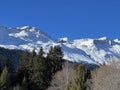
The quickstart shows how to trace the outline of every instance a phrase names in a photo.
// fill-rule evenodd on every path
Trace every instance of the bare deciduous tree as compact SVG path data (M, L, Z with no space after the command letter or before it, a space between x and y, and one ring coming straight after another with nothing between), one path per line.
M120 60L117 60L117 62L112 61L109 65L105 65L100 68L94 72L93 77L93 90L120 90L120 69L119 64L120 66Z

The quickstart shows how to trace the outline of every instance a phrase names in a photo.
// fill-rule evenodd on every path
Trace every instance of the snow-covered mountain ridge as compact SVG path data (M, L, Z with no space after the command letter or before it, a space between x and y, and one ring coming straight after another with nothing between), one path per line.
M0 47L2 47L10 49L18 49L23 50L27 49L27 50L31 51L34 49L35 49L37 53L40 47L43 47L46 51L47 52L51 46L60 45L64 53L64 59L69 60L75 62L82 62L86 63L95 64L99 65L105 62L107 63L113 58L120 58L120 40L118 39L113 40L109 40L109 39L105 37L97 39L89 39L91 38L83 39L78 39L71 41L70 41L66 38L61 39L63 38L57 39L60 41L56 41L51 38L49 36L39 29L35 28L36 27L27 26L15 28L10 28L2 26L0 26Z

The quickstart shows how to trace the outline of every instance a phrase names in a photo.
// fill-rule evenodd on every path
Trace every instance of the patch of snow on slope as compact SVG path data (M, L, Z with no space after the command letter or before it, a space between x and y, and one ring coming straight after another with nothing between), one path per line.
M9 34L9 36L20 37L28 37L28 36L27 32L23 31L22 31L18 33L13 33Z
M100 63L95 62L90 56L86 54L87 53L82 50L75 48L67 47L66 45L62 44L62 49L64 52L64 59L69 60L75 62L82 62L92 64L97 64L97 65Z
M118 43L120 43L120 39L115 39L114 41Z
M119 53L120 49L119 47L120 45L115 46L117 45L116 44L112 44L114 45L111 44L115 42L105 39L107 38L103 38L101 39L84 39L74 40L72 45L79 49L83 50L84 51L89 55L91 56L91 59L92 57L95 61L100 63L101 64L105 62L107 62L105 63L109 62L109 60L115 56L115 57L120 58L120 51ZM117 51L115 50L118 49Z
M109 62L111 58L120 58L120 40L117 39L113 41L108 39L109 38L104 37L97 39L89 39L91 38L84 39L80 39L74 40L70 42L69 42L67 38L61 38L62 40L62 42L57 42L49 37L49 36L40 30L34 27L27 26L16 28L9 28L2 26L0 26L0 47L2 47L10 49L14 49L27 50L32 51L34 48L37 53L39 51L40 47L43 47L45 50L45 52L48 52L49 48L52 46L60 45L63 51L64 55L64 59L69 60L71 61L80 63L81 62L93 64L99 65L105 62L107 63Z
M107 37L102 37L97 40L107 40Z

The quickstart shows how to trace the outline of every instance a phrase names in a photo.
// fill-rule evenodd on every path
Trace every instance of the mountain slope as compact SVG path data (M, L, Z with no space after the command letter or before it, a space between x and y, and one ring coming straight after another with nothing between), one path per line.
M97 39L84 39L74 40L72 44L71 43L72 47L75 47L86 52L87 54L88 55L95 61L101 64L105 62L109 62L110 59L115 58L120 58L120 44L116 42L110 40L104 37L103 38Z
M70 41L69 42L67 38L60 38L59 41L56 41L50 38L49 36L39 29L35 28L36 27L27 26L15 28L10 28L2 26L0 26L0 47L2 47L10 49L18 49L23 50L27 49L30 51L32 51L34 48L37 53L40 47L43 47L47 53L47 51L48 51L51 46L60 45L64 53L64 59L71 61L80 63L81 62L87 63L90 64L94 64L99 65L105 62L107 63L113 58L120 58L120 40L118 39L113 40L113 41L108 39L105 37L98 39L81 39Z
M7 59L11 60L11 62L14 70L15 68L16 70L16 68L18 65L21 57L23 53L23 51L19 50L13 50L5 49L0 47L0 67L2 67L5 63Z

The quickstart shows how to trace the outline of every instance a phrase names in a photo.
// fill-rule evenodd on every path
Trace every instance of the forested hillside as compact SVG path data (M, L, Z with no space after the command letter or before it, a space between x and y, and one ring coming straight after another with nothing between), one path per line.
M60 47L58 46L54 46L56 47L51 47L48 53L44 52L44 50L42 47L40 48L38 53L36 53L34 49L32 52L33 53L31 53L27 51L9 50L2 48L0 48L0 60L1 64L0 73L0 90L119 90L120 86L120 75L119 77L120 71L120 61L118 60L112 60L110 64L106 64L104 63L103 65L99 66L93 64L77 63L68 61L63 59L63 53Z
M2 67L5 63L7 59L8 61L8 58L11 62L15 70L16 68L17 67L20 60L21 54L22 56L23 51L19 50L14 50L16 49L12 50L6 49L0 47L0 67Z
M16 68L16 70L13 69L15 63L12 63L10 59L7 59L1 69L0 82L0 89L3 90L45 90L49 86L52 79L52 78L56 72L62 69L62 65L64 61L62 58L63 58L63 54L60 47L58 46L54 46L56 47L51 47L45 58L44 55L45 53L42 47L40 49L38 54L37 55L34 49L31 54L27 50L21 54L23 55L21 56L19 65Z

